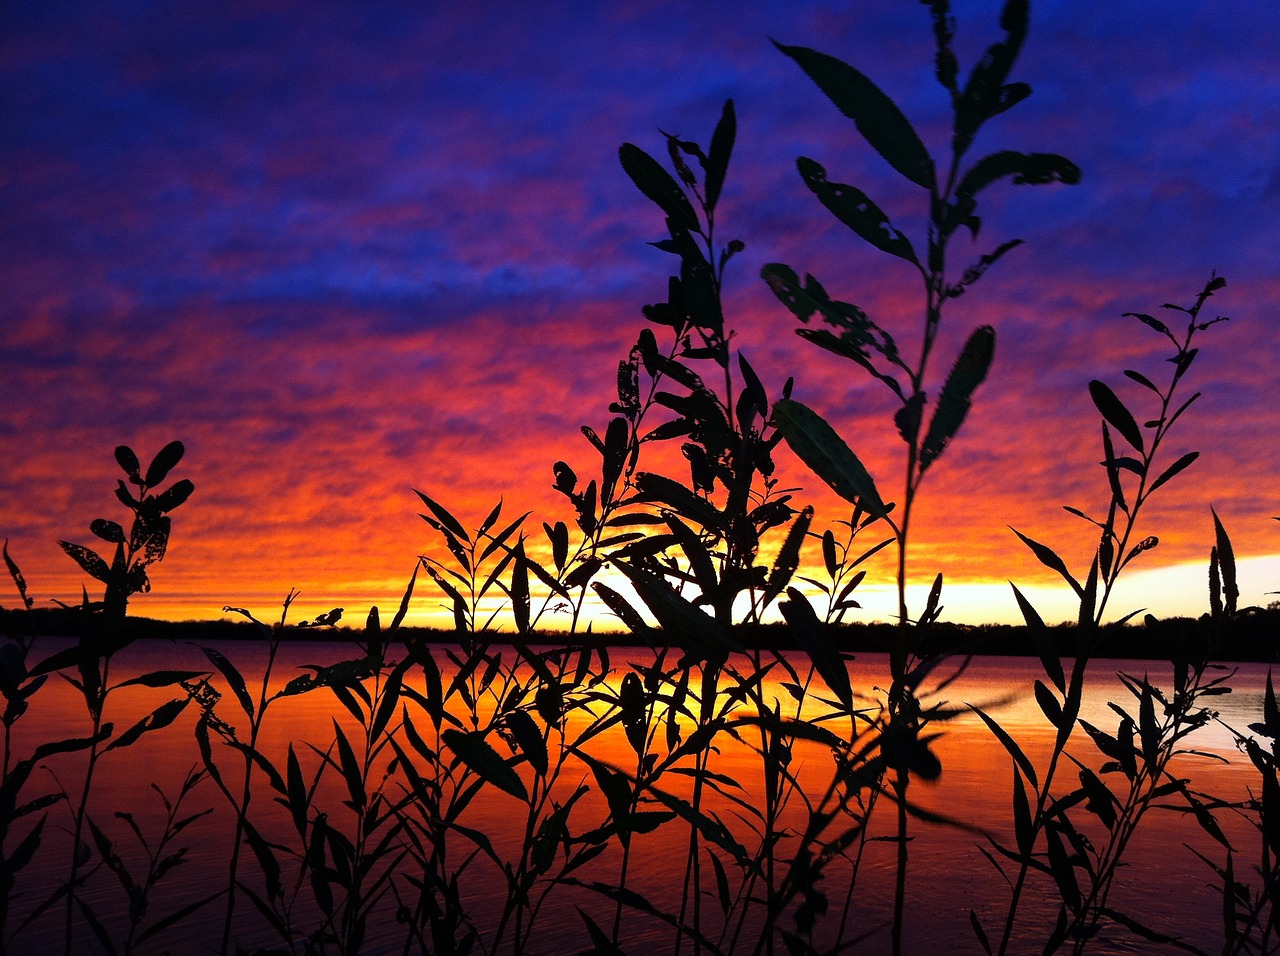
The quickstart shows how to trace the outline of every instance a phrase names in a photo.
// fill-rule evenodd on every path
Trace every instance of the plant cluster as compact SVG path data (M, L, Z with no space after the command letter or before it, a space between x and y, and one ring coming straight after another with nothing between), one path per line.
M273 625L241 607L224 609L256 623L267 656L259 673L206 646L207 670L161 670L111 684L110 660L130 643L127 597L149 587L147 568L165 556L173 512L194 490L186 480L157 493L184 450L170 443L146 469L122 446L117 499L135 515L131 530L102 518L90 530L116 548L112 560L65 541L61 547L106 590L102 602L81 601L83 631L74 645L35 662L36 636L14 633L0 649L5 754L0 789L0 952L61 910L66 953L86 929L106 953L132 953L189 921L215 922L218 953L362 953L394 923L403 953L531 952L554 896L572 900L593 951L623 952L634 926L665 927L676 952L839 952L884 929L861 920L859 879L866 855L887 842L893 853L892 951L901 952L910 914L909 847L932 826L967 826L918 805L912 785L945 772L935 746L948 720L976 713L1012 761L1011 840L985 834L979 851L1010 887L1002 924L970 914L976 947L1085 951L1105 930L1192 948L1116 905L1110 891L1149 810L1172 807L1192 816L1211 841L1198 855L1222 884L1224 952L1266 951L1274 942L1280 844L1280 714L1269 686L1262 720L1236 736L1261 785L1243 802L1194 791L1181 771L1196 731L1217 720L1211 698L1229 692L1230 672L1213 663L1213 634L1241 614L1231 542L1216 513L1208 628L1169 640L1168 683L1130 672L1119 676L1133 700L1113 703L1115 729L1080 719L1087 667L1120 571L1159 542L1138 530L1144 503L1198 457L1159 458L1172 427L1196 399L1178 392L1197 354L1206 301L1226 283L1215 276L1180 314L1185 332L1147 313L1134 317L1172 343L1169 380L1124 370L1155 410L1143 423L1109 385L1094 380L1108 498L1101 518L1071 506L1097 540L1086 574L1073 574L1054 549L1014 532L1079 598L1080 645L1067 672L1034 606L1014 587L1046 674L1031 691L1053 733L1048 759L1037 764L999 719L999 706L956 703L943 695L967 665L932 638L942 607L942 574L915 614L906 605L911 517L923 481L955 438L994 359L995 329L974 329L940 385L928 374L945 308L1018 243L1002 242L955 277L946 255L957 233L979 234L978 196L994 183L1076 183L1080 171L1058 154L1001 151L967 162L977 131L1031 93L1009 76L1027 29L1026 0L1007 0L995 42L961 84L948 3L934 0L935 71L954 108L950 155L937 164L899 108L864 74L824 52L780 45L890 166L920 190L929 216L920 250L860 188L831 181L817 161L797 160L806 187L860 239L919 274L923 328L912 358L882 322L784 264L766 265L762 277L816 346L851 361L896 398L893 431L905 446L902 494L893 503L836 429L794 395L791 379L772 394L734 342L722 291L741 240L724 241L718 211L737 134L733 102L726 103L707 145L664 133L665 164L631 143L620 148L622 170L662 212L674 274L619 368L607 423L582 428L598 464L553 464L553 483L573 514L532 531L499 502L473 527L428 492L417 492L439 549L420 555L390 624L372 607L347 659L283 678L276 665L287 638L338 624L342 608L292 625L292 591ZM155 731L185 732L188 715L194 763L172 799L153 783L165 810L159 834L148 834L133 811L103 819L92 796L99 760ZM884 690L856 698L836 626L853 610L871 557L894 545L900 621ZM84 696L89 733L14 752L14 728L54 673ZM825 530L776 474L775 454L783 443L850 505L849 516ZM201 843L227 865L226 877L176 904L156 887L190 855L175 843L217 823L223 828ZM339 704L325 738L270 746L266 718L318 694ZM46 851L46 821L52 812L68 814L68 866L44 898L20 890L17 876ZM454 618L453 644L431 645L399 633L415 591L428 580ZM635 848L653 838L680 849L675 906L636 876ZM601 601L644 651L621 665L582 618L588 599ZM176 694L121 734L106 717L124 687ZM802 653L742 647L741 630L774 610L784 618ZM1251 875L1217 820L1240 815L1258 834L1258 864ZM1020 907L1030 892L1061 900L1054 923L1035 926ZM100 908L107 873L127 899L123 925ZM80 786L32 787L38 769L85 774ZM567 614L568 636L548 644L540 622ZM4 557L25 608L34 603L6 545ZM484 806L503 808L501 831L478 825ZM753 755L745 772L722 757L743 747ZM200 796L215 806L186 810Z

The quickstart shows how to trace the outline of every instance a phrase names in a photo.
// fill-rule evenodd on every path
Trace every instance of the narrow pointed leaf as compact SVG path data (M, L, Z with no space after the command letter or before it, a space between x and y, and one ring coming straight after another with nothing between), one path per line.
M1132 414L1107 385L1099 380L1092 380L1089 384L1089 391L1095 405L1106 421L1116 428L1131 446L1140 452L1145 448L1140 429Z
M781 602L778 607L791 629L792 634L813 662L815 669L847 710L853 710L853 694L846 665L835 646L829 629L818 618L811 605L801 592L795 588L787 588L788 600Z
M624 171L641 192L660 207L666 215L679 226L693 232L699 231L699 224L693 208L685 194L676 181L661 165L642 149L626 142L619 150L619 158Z
M791 448L802 461L845 500L860 504L869 516L884 518L888 512L870 475L857 457L829 424L807 406L790 399L780 399L773 407L773 421Z
M950 439L957 433L971 406L973 393L986 377L994 355L995 331L991 326L981 326L971 334L944 385L920 452L920 468L921 474L941 455Z
M934 164L920 137L894 102L862 73L837 58L803 47L782 45L775 43L779 50L793 59L830 99L842 113L853 120L859 131L871 146L896 170L910 181L926 189L931 189L935 182Z
M482 779L503 791L521 800L528 800L528 792L519 775L485 740L483 733L477 732L470 733L447 728L443 733L444 742L466 765Z
M851 185L829 181L825 168L808 158L797 159L797 167L805 183L827 209L863 239L881 250L918 266L918 260L909 239L892 225L886 213L862 191Z
M729 161L736 136L736 115L732 98L725 102L720 120L717 124L710 143L705 170L705 181L706 203L708 207L714 208L718 200L726 175Z

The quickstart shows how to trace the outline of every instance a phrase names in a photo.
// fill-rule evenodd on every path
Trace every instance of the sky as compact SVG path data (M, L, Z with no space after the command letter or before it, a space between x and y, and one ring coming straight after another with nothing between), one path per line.
M197 487L175 517L171 549L132 611L176 620L217 618L228 604L271 616L292 587L304 617L341 605L358 621L371 604L395 607L420 554L442 554L413 489L425 491L474 527L500 498L512 519L525 512L533 553L546 553L541 522L572 521L572 508L552 490L552 464L561 458L585 474L597 462L579 427L607 425L617 365L644 324L640 308L663 299L672 258L647 244L665 235L660 211L630 184L617 159L624 141L661 156L664 130L706 144L726 98L734 99L739 131L719 215L719 233L746 243L727 276L728 326L773 396L794 375L796 396L836 425L893 500L903 456L881 391L854 367L794 336L795 321L759 278L763 264L782 261L864 308L910 348L918 341L919 280L838 224L804 187L794 161L808 155L871 196L920 247L927 209L771 39L827 52L860 68L900 105L936 157L949 150L949 101L933 76L929 14L922 4L793 2L511 3L104 3L10 2L0 8L0 526L37 602L76 601L87 579L56 545L59 538L92 545L91 519L120 519L113 447L128 443L145 460L174 438L188 449L175 473ZM973 623L1020 619L1008 582L1017 582L1051 620L1071 616L1069 593L1014 537L1011 527L1053 546L1078 570L1097 542L1062 506L1104 511L1108 495L1088 381L1101 378L1136 409L1152 411L1125 368L1165 381L1165 340L1123 313L1189 303L1215 270L1229 281L1205 309L1231 318L1205 331L1185 391L1204 394L1172 432L1163 462L1195 449L1202 458L1153 497L1139 529L1161 541L1133 565L1115 613L1146 607L1161 616L1203 613L1215 508L1241 561L1241 604L1265 604L1280 587L1280 402L1276 401L1280 348L1280 8L1272 4L1066 0L1032 3L1030 34L1010 78L1031 84L1034 95L985 127L971 155L1006 149L1063 153L1083 171L1078 186L994 186L983 195L981 235L953 242L954 270L1013 237L1025 240L947 311L933 373L937 382L974 326L996 327L996 361L961 432L926 481L918 505L910 569L918 588L945 573L944 619ZM1000 37L998 5L955 3L961 75ZM847 509L785 451L779 471L825 527ZM863 621L891 616L892 560L869 563ZM438 621L439 594L420 586L409 620Z

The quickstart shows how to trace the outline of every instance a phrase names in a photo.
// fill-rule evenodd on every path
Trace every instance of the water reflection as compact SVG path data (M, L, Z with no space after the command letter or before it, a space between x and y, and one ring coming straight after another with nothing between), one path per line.
M1010 795L1014 776L1010 759L976 715L966 713L949 722L936 748L945 769L937 783L913 788L922 806L965 823L969 829L917 824L911 850L907 952L973 951L969 910L993 922L1002 915L1009 891L977 849L984 833L1011 844ZM1142 914L1148 923L1211 951L1220 947L1220 900L1211 887L1212 873L1184 846L1205 844L1194 823L1173 810L1153 815L1133 848L1113 902ZM173 726L103 759L90 813L107 830L119 832L118 810L132 814L144 834L156 830L164 807L152 785L171 793L199 759L192 732L193 707ZM1226 725L1242 729L1261 715L1266 665L1242 665L1232 680L1233 693L1216 699L1221 720L1204 728L1189 742L1199 753L1181 757L1178 770L1196 788L1238 800L1255 777ZM989 708L1035 763L1044 759L1054 740L1030 690L1041 669L1033 658L978 658L940 696L956 704ZM355 722L328 690L278 701L264 728L260 747L281 768L290 744L310 768L329 750L335 719L351 731ZM233 821L221 796L208 784L193 797L192 812L212 806L216 812L192 827L188 862L164 884L173 900L192 900L208 894L210 883L225 879ZM674 824L633 838L629 881L658 909L679 910L689 830ZM848 938L869 934L860 951L887 951L894 845L872 841L850 911ZM559 886L548 896L533 950L550 954L588 945L577 907L609 919L613 905L580 886ZM37 697L30 715L15 726L14 753L26 754L41 741L84 734L83 701L69 684L52 681ZM57 885L65 869L69 839L65 805L54 809L42 854L24 873L13 910L22 919ZM1091 666L1081 718L1102 726L1115 723L1107 702L1132 700L1114 673L1149 674L1155 683L1170 683L1167 663L1101 660ZM485 799L469 806L458 823L487 833L499 855L517 856L525 839L523 807L515 798L489 787ZM131 646L112 667L120 680L163 667L209 669L202 651L191 645L154 642ZM468 870L462 894L481 931L499 916L501 875L483 860ZM761 786L759 760L747 746L721 734L713 767L751 799ZM272 680L280 688L305 664L327 665L350 656L350 648L330 643L288 643ZM220 908L215 904L155 940L156 950L182 951L217 934ZM135 687L111 697L109 719L126 727L172 695L169 691ZM403 931L396 921L394 895L388 894L364 946L370 954L403 952ZM799 743L791 762L805 786L822 787L831 776L830 754L818 743ZM888 681L887 658L865 654L850 667L855 696L869 702ZM561 800L583 782L594 787L575 809L578 819L604 821L609 813L586 767L574 766L561 782ZM627 913L627 951L670 946L671 930L655 919ZM125 903L111 875L100 867L85 887L106 920L123 920ZM57 906L22 932L15 951L34 952L61 941ZM591 756L621 768L635 761L619 725L590 742ZM41 788L74 791L84 762L75 754L50 758ZM254 685L267 661L263 644L234 642L219 646ZM236 939L247 949L274 944L271 931L247 904L239 905ZM259 828L289 832L289 815L264 784L254 800ZM708 790L709 809L747 843L751 819L739 807ZM621 859L615 846L575 876L606 881L616 878ZM1056 912L1056 899L1026 899L1022 920L1029 926L1048 927ZM330 773L321 782L317 802L339 812L345 795L338 774ZM650 651L613 650L611 683L615 690L630 661L650 662ZM792 699L776 672L765 678L765 696L787 705ZM834 911L844 906L838 864L826 878ZM1249 833L1241 820L1222 819L1229 838L1249 847ZM796 830L804 823L798 800L781 821ZM1118 936L1092 951L1120 952L1133 942ZM1082 743L1072 752L1096 769L1096 752ZM86 952L98 949L86 928L79 941Z

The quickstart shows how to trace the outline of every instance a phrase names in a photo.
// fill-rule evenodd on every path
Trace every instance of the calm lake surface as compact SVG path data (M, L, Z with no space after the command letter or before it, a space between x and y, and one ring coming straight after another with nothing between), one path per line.
M965 714L937 728L946 733L934 747L945 769L935 784L912 784L915 800L974 829L915 823L908 880L908 953L979 952L968 923L972 908L992 932L1003 915L1009 890L978 849L984 832L1011 845L1013 764L977 715ZM1211 885L1216 877L1185 843L1221 863L1225 854L1180 812L1162 811L1149 815L1111 899L1114 906L1210 952L1221 948L1221 900ZM89 813L134 865L141 859L118 811L131 813L145 835L163 824L163 805L152 785L174 795L189 769L201 763L194 737L195 707L190 707L171 727L145 736L132 747L106 754L100 763ZM1210 756L1181 756L1178 770L1195 788L1231 800L1242 798L1258 777L1224 724L1242 731L1260 718L1268 665L1238 665L1229 695L1213 698L1222 721L1199 730L1187 743ZM1037 659L979 657L939 697L988 709L1041 769L1052 745L1051 729L1032 698L1033 682L1044 675ZM156 917L213 892L226 881L233 818L221 793L207 780L188 798L187 811L215 810L183 832L176 845L189 845L186 862L165 879L150 905ZM307 743L325 750L334 739L333 721L355 725L330 691L324 689L271 705L260 747L282 769L292 741L308 778L320 761ZM677 821L633 841L630 884L658 907L678 911L689 830ZM864 859L845 939L864 938L854 952L888 952L895 846L872 842ZM25 755L39 742L87 734L83 702L72 686L54 677L34 698L31 710L15 727L15 756ZM51 808L40 853L21 877L9 924L18 924L66 876L72 820L65 803ZM590 945L577 906L611 920L613 905L581 887L557 887L539 915L535 952L574 952ZM1107 660L1092 664L1081 719L1114 732L1113 700L1136 714L1136 705L1114 673L1147 674L1158 687L1172 685L1168 663ZM210 670L205 654L194 645L156 641L133 644L112 662L111 683L158 669ZM523 824L516 799L488 787L485 799L469 806L460 822L489 834L497 848L520 845ZM148 944L143 952L208 952L217 948L223 908L216 902ZM282 647L273 681L282 686L304 664L327 664L358 655L350 645L291 641ZM118 732L173 696L172 690L131 687L112 695L106 715ZM85 753L52 756L26 787L27 798L61 787L74 793L82 778ZM749 795L760 786L758 759L748 750L725 737L712 768L737 780ZM1019 925L1027 927L1025 952L1038 951L1058 909L1034 884L1022 907ZM16 954L61 949L61 906L35 920L12 943ZM101 867L88 881L86 893L107 922L123 920L127 903L114 876ZM643 916L626 916L626 952L670 951L671 929ZM482 930L501 904L492 895L501 878L477 865L464 893ZM865 702L889 682L887 658L868 653L850 665L855 695ZM793 763L807 789L819 789L830 779L831 757L817 744L797 749ZM266 662L264 643L226 642L215 645L244 673L252 692ZM365 953L403 953L404 935L391 906L369 933ZM237 903L237 939L247 948L279 944L246 899ZM1256 854L1257 840L1243 821L1223 814L1218 818L1239 852L1238 868ZM630 756L618 728L590 743L592 756L622 766ZM602 824L608 809L594 792L575 807L573 833ZM1131 935L1112 933L1089 951L1103 953L1164 951ZM271 804L272 791L264 785L255 797L260 827L290 828L285 810ZM587 880L616 878L619 857L616 845L578 874ZM612 649L613 686L631 661L650 661L653 653L644 649ZM713 809L750 849L750 834L727 801ZM1078 729L1070 749L1082 762L1098 767L1097 752ZM845 899L833 873L825 887L832 902L827 922L835 926ZM340 815L343 795L334 778L332 792L321 790L317 801ZM563 780L568 792L592 775L572 763ZM76 952L100 952L99 944L82 924ZM766 691L787 706L791 697L770 675ZM35 661L66 645L50 640L36 646ZM233 779L236 756L224 747L218 759ZM885 804L875 833L888 834L893 816ZM244 722L228 692L219 710ZM256 874L247 853L241 871ZM437 651L447 683L449 662Z

